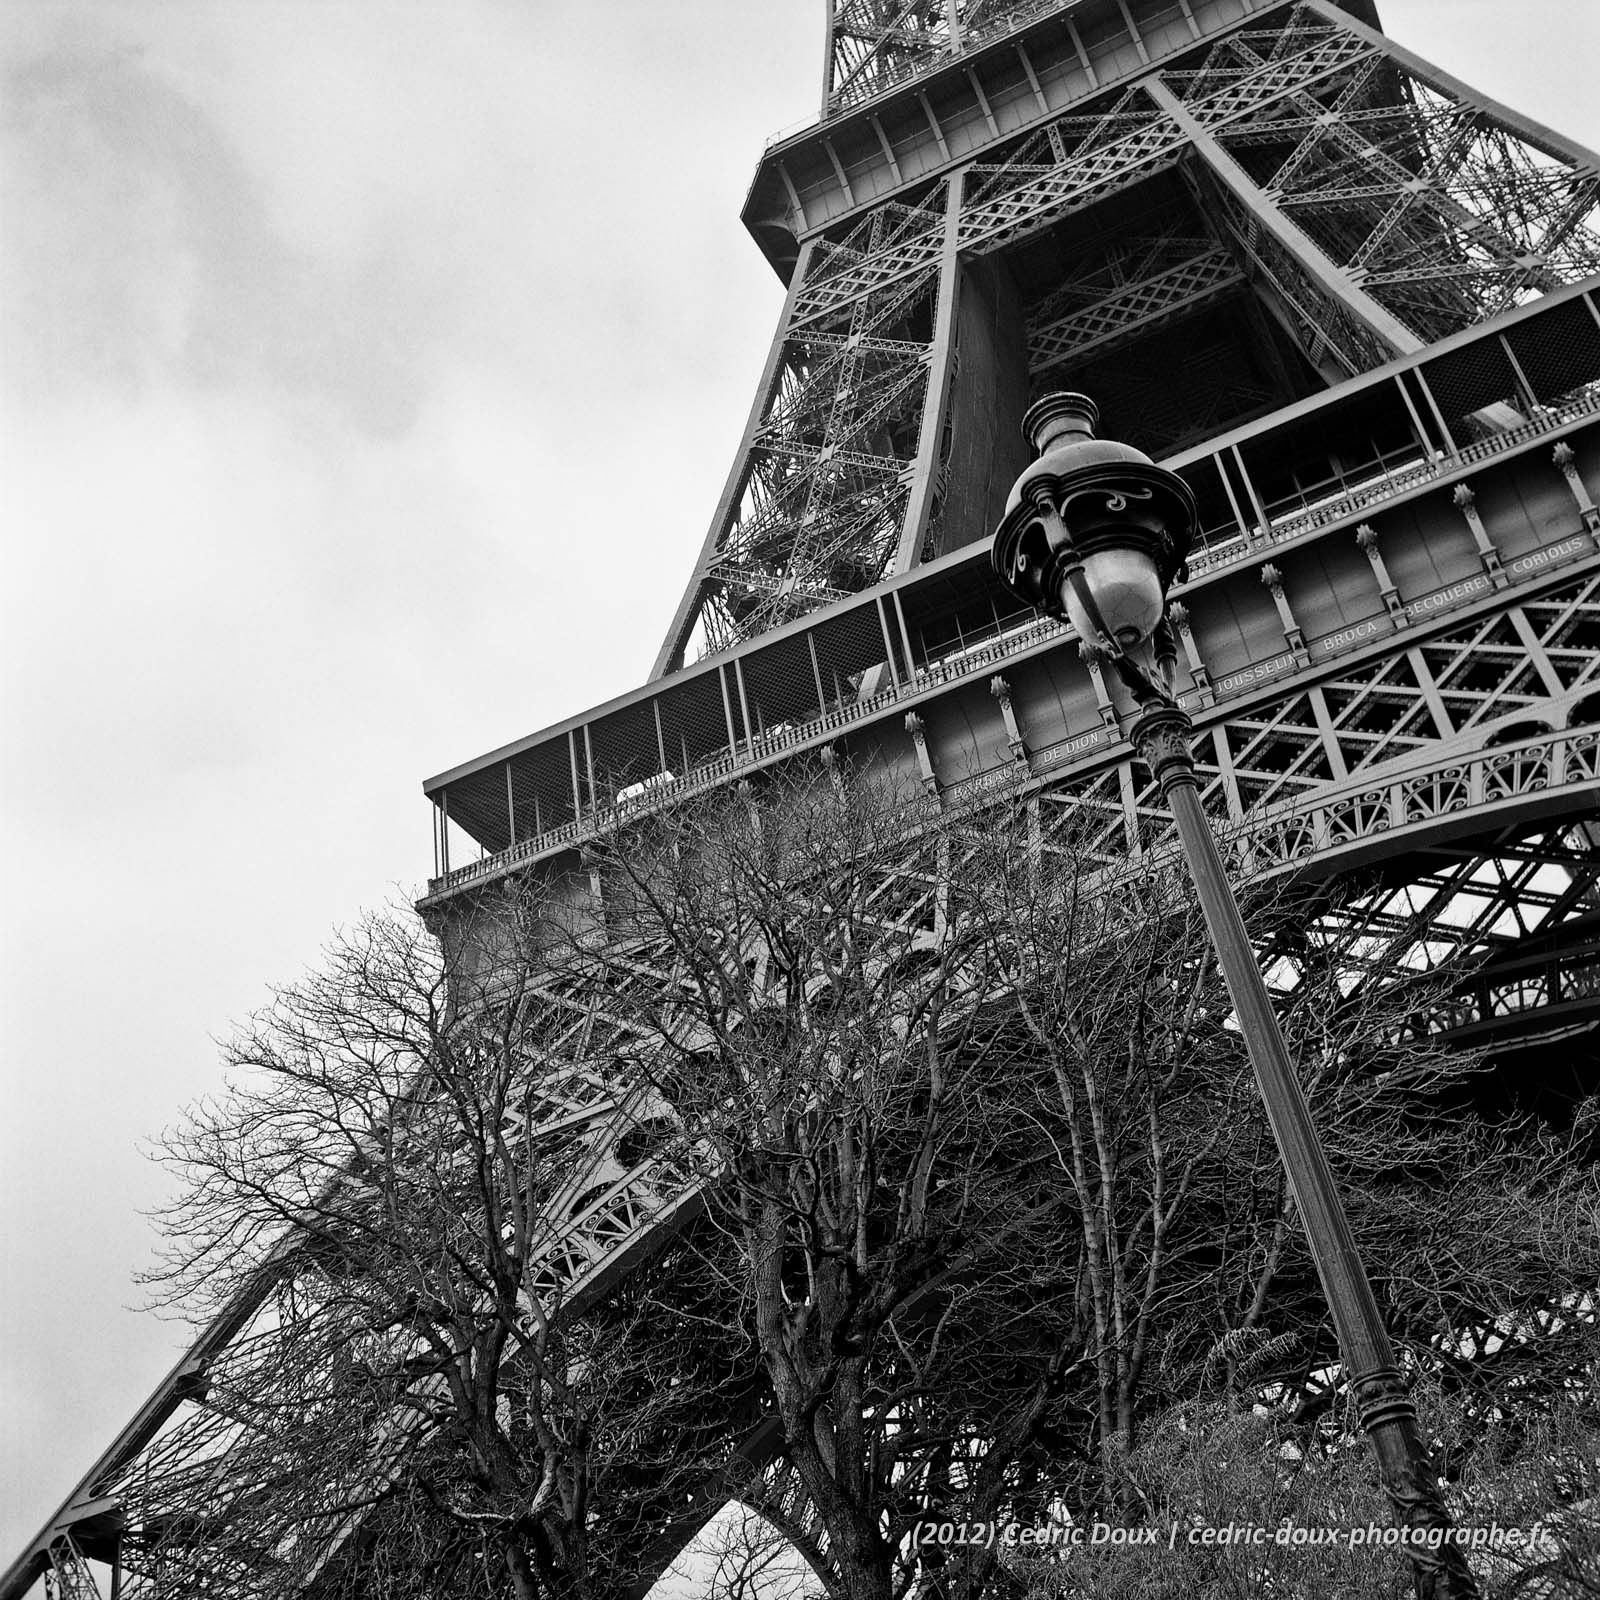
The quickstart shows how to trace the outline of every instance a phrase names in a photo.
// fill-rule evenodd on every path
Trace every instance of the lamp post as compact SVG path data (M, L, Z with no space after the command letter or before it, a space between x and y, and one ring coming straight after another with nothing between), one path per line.
M1070 621L1083 640L1108 658L1140 706L1129 733L1170 806L1337 1333L1342 1363L1411 1561L1419 1600L1473 1600L1478 1593L1460 1547L1448 1541L1450 1524L1392 1348L1203 808L1191 749L1192 723L1172 692L1177 650L1166 614L1167 590L1183 570L1194 530L1195 500L1186 482L1131 446L1093 437L1098 408L1084 395L1057 392L1038 401L1025 415L1022 429L1040 456L1014 484L991 552L995 570L1012 592L1038 609Z

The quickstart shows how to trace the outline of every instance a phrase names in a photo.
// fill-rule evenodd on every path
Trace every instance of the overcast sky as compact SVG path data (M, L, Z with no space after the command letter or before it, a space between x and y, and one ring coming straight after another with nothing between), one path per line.
M0 1037L0 1567L6 1564L177 1356L183 1331L132 1310L163 1180L138 1148L216 1081L214 1038L314 960L332 930L388 897L413 897L432 862L421 778L638 684L649 671L734 451L782 294L736 215L764 138L813 114L819 91L823 0L12 0L1 9L4 124L0 235L0 525L3 531L4 1024ZM1600 147L1590 80L1600 51L1600 8L1591 0L1379 0L1391 33L1494 95Z

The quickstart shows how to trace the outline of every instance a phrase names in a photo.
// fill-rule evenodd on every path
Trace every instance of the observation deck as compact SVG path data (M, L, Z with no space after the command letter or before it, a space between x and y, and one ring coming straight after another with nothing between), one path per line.
M1187 583L1179 587L1182 695L1204 734L1310 684L1344 679L1416 642L1600 566L1600 280L1558 292L1164 461L1195 489L1202 521ZM435 869L421 907L447 920L451 904L519 871L547 870L623 820L824 745L838 744L857 765L907 776L952 799L1001 784L1041 787L1126 766L1132 759L1110 687L1064 625L1018 612L990 573L986 532L972 529L972 539L939 559L433 777L423 785L434 810ZM1214 762L1211 801L1239 822L1306 802L1305 783L1288 777L1248 794ZM1461 716L1419 741L1373 742L1359 768L1345 756L1334 770L1359 787L1368 764L1400 757L1456 759ZM1493 432L1476 419L1495 404L1516 408L1521 421ZM1579 788L1600 808L1593 778L1574 773ZM1124 809L1130 839L1139 831L1131 791Z

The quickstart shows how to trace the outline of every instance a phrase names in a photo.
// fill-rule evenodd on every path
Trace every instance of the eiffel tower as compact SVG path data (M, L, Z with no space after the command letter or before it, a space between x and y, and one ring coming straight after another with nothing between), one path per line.
M744 217L788 292L734 464L646 685L430 779L436 869L420 908L448 946L462 938L475 904L514 876L574 875L587 844L643 805L721 786L827 746L906 775L947 807L1000 791L1022 797L1042 838L1070 826L1112 860L1171 825L1124 733L1132 707L1064 624L1020 613L989 571L989 541L1026 451L1017 425L1033 397L1069 385L1098 399L1104 435L1133 442L1190 483L1201 530L1172 613L1209 807L1236 823L1261 871L1343 888L1306 931L1354 980L1453 954L1463 975L1426 1028L1484 1047L1529 1104L1594 1088L1600 1017L1600 158L1388 40L1370 0L830 0L822 118L763 152ZM204 1483L183 1465L226 1451L226 1423L205 1401L256 1329L267 1291L209 1328L0 1580L0 1596L90 1594L101 1563L119 1596L168 1594L138 1537L155 1517L204 1516ZM695 1210L681 1179L624 1141L618 1097L580 1073L551 1076L547 1104L585 1129L589 1181L553 1209L546 1269L574 1306L593 1305ZM699 1524L692 1516L655 1531L641 1565L660 1572ZM757 1467L777 1461L771 1427L740 1444Z

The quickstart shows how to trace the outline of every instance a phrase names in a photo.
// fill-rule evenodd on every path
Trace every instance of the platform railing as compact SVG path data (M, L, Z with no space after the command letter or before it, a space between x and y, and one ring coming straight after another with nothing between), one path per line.
M697 764L682 774L652 779L647 796L591 807L583 816L536 832L505 849L428 880L428 897L451 893L604 833L645 812L660 809L868 723L896 705L993 671L1048 641L1074 637L1064 624L1046 619L973 644L964 642L926 661L912 663L905 676L855 700L830 705L815 717L749 736L733 749ZM1240 537L1190 560L1191 578L1210 577L1234 565L1260 559L1262 552L1371 511L1390 499L1448 477L1465 466L1485 464L1600 413L1600 392L1591 392L1561 406L1541 409L1525 423L1452 454L1415 462L1396 471L1388 467L1326 499L1281 513L1253 538Z

